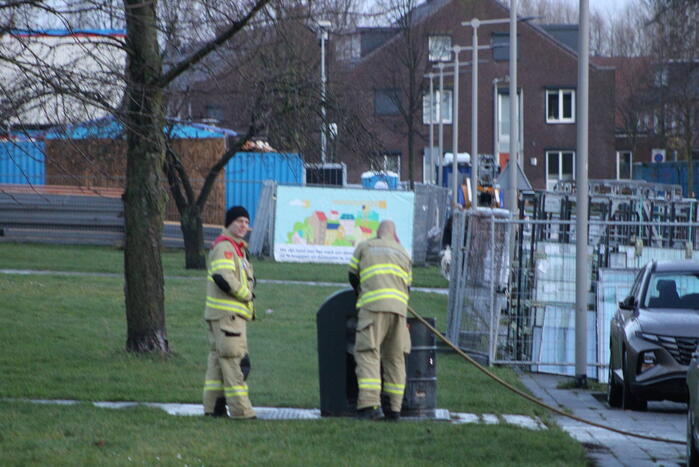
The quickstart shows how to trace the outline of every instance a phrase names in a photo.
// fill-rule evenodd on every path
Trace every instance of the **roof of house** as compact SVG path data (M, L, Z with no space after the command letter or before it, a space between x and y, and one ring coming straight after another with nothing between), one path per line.
M126 30L120 29L11 29L8 33L15 36L24 37L99 37L99 36L122 37L126 37Z
M83 122L62 128L56 127L49 131L45 136L46 139L116 139L122 137L123 133L123 128L122 124L112 117L107 117L102 119ZM167 137L173 139L189 139L222 138L228 136L235 136L239 134L232 130L194 122L188 122L171 120L164 129Z

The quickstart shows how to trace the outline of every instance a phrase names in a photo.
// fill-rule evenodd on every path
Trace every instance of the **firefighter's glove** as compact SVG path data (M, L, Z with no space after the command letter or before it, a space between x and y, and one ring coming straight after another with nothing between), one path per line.
M245 356L241 359L240 366L241 372L243 373L244 379L246 381L251 370L251 361L249 355L250 354L245 354Z
M224 279L222 275L218 274L214 274L213 273L212 278L216 284L222 291L226 293L230 293L231 292L231 288L227 281Z

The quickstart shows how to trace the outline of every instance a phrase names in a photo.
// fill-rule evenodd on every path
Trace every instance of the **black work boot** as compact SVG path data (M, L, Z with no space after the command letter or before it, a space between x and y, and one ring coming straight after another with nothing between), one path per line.
M228 416L225 397L219 397L216 401L213 413L205 414L209 416L216 417L227 418Z
M396 422L400 421L401 415L400 417L400 412L392 411L393 410L389 410L385 411L385 420L388 421L392 422Z
M374 420L380 420L384 418L383 412L379 406L372 406L363 408L357 410L357 419Z

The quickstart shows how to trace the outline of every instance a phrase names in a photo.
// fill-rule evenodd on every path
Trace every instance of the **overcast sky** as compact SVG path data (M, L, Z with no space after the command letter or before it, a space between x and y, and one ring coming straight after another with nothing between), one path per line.
M589 0L590 9L593 10L594 9L598 10L602 13L606 13L608 12L612 15L618 14L629 4L634 0ZM568 0L571 1L575 4L579 6L579 1L575 0Z

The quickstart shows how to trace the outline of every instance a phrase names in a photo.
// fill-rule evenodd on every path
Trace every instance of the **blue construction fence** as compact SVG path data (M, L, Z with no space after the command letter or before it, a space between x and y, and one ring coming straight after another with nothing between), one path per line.
M637 180L641 180L654 183L673 184L681 186L685 197L689 197L688 184L688 166L687 161L676 161L674 162L646 163L637 163L633 165L633 179ZM695 198L699 191L699 161L695 161L693 169L694 173L693 192Z

